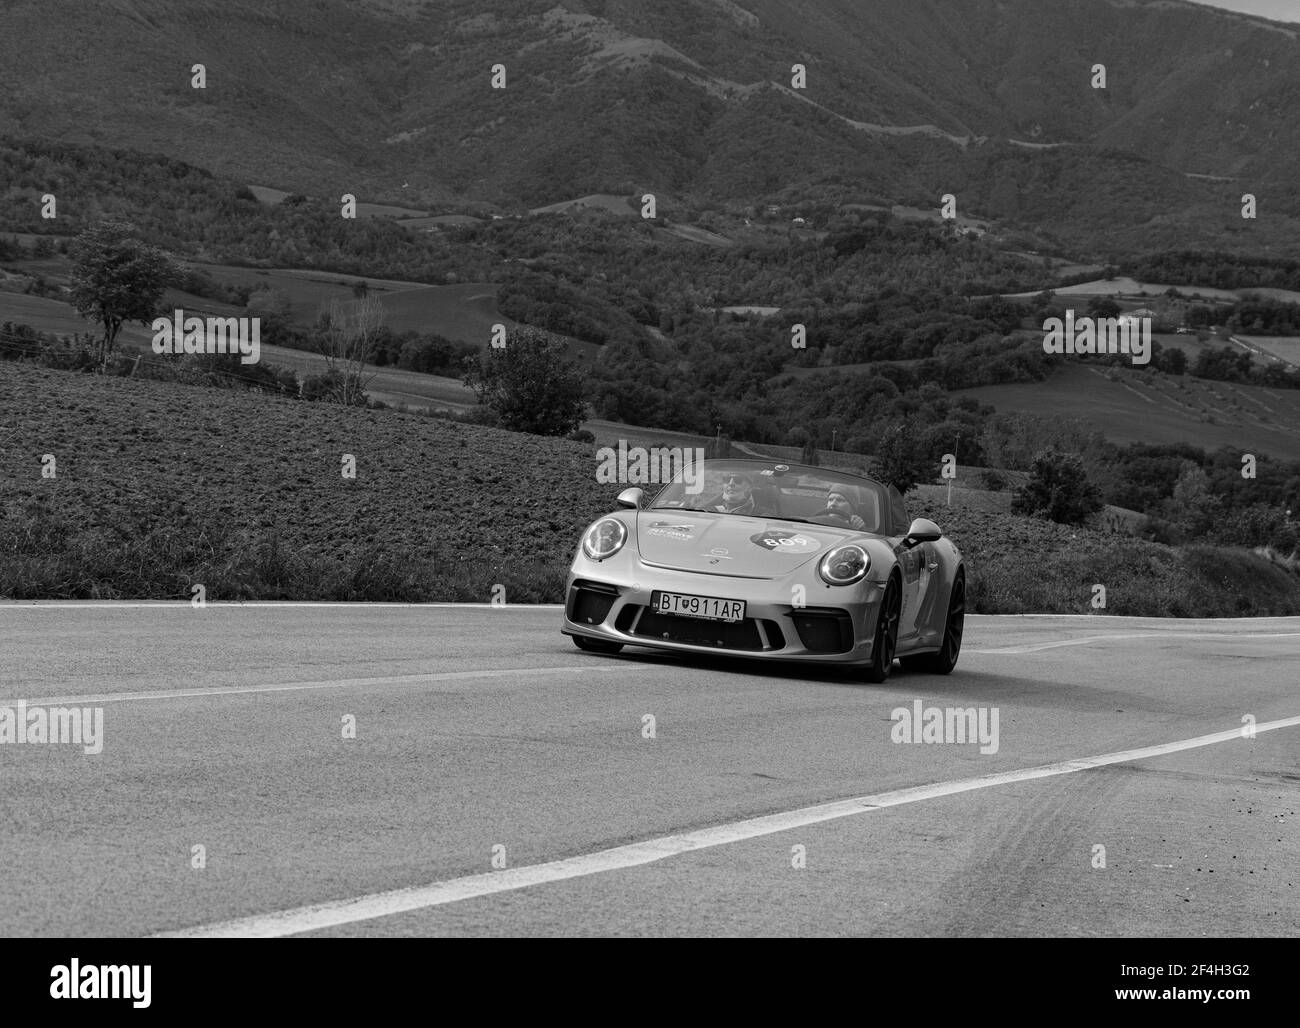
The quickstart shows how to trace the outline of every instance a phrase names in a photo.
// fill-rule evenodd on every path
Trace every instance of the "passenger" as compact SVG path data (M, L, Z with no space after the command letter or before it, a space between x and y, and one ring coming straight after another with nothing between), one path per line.
M722 477L722 492L706 499L699 509L737 514L755 514L755 505L752 482L746 474L739 472L723 472Z

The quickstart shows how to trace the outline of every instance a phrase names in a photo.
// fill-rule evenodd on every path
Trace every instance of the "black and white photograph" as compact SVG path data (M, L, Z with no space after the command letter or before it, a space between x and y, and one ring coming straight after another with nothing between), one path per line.
M1300 930L1300 0L0 0L0 882L0 936L39 947L22 987L46 1004L189 1013L165 961L193 966L190 939L327 939L337 972L387 938L416 969L429 939L905 939L956 984L1017 939L1106 946L1094 967L1062 967L1052 1002L1260 1008L1286 984L1247 958ZM237 940L204 950L212 973L256 975L273 958ZM1005 992L1045 987L1020 965Z

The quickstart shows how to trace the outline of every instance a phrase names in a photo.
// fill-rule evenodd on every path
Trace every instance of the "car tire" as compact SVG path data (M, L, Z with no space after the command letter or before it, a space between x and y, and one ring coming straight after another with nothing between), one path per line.
M965 572L959 571L951 592L946 619L942 646L938 652L906 658L901 662L905 669L943 675L951 673L957 662L964 632L965 588Z
M587 652L603 654L617 654L622 650L624 644L595 639L580 635L573 635L573 639L578 648Z
M869 684L880 684L888 679L897 647L897 638L901 608L901 593L897 577L891 576L887 585L876 624L872 661L864 670L864 678Z

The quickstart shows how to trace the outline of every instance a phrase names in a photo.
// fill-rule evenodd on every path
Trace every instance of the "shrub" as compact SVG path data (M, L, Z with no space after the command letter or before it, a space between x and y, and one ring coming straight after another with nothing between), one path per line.
M346 395L353 406L365 407L369 404L367 398L359 386L361 375L352 374L352 389L345 389L346 380L344 374L337 369L329 369L322 373L308 376L302 381L300 397L307 401L328 402L343 404Z
M547 333L524 327L509 331L503 348L482 350L463 379L474 390L481 403L495 411L506 429L544 435L565 435L575 430L586 415L585 374L567 359L565 344Z
M1081 524L1090 516L1102 508L1103 504L1095 488L1089 480L1078 456L1049 449L1037 455L1032 464L1030 480L1015 492L1012 503L1013 513L1046 518L1063 524Z

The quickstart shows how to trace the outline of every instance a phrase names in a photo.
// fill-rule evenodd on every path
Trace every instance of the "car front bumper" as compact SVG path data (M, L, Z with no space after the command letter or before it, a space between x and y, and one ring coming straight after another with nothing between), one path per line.
M763 660L811 662L855 666L869 664L884 585L869 579L850 586L829 586L822 582L810 564L783 578L765 579L667 569L646 564L633 552L623 551L604 561L594 561L579 551L566 581L563 633L629 645L688 653L724 654ZM650 607L656 590L746 601L746 617L738 623L659 614Z

